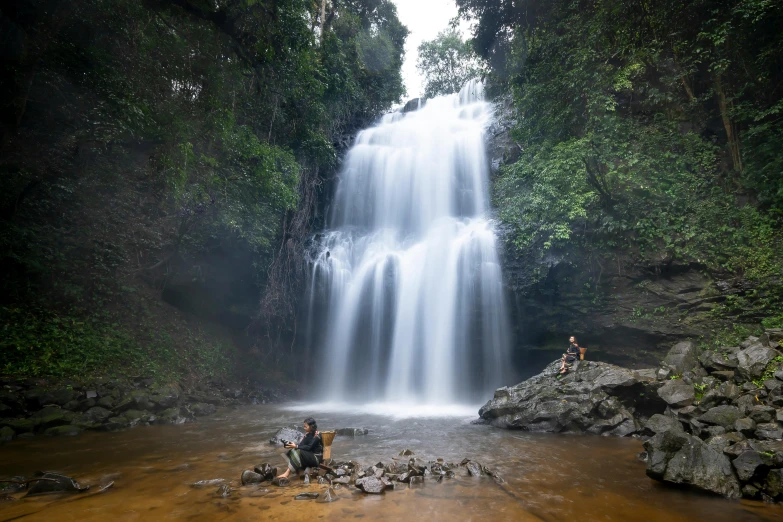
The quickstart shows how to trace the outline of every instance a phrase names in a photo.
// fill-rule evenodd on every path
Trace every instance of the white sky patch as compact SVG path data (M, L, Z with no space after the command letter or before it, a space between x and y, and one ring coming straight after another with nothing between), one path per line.
M418 57L417 48L424 41L435 39L438 33L448 28L450 20L457 15L457 7L454 0L392 0L397 7L399 19L410 31L405 47L406 52L402 70L402 74L407 90L406 100L421 96L424 90L423 79L416 67ZM463 22L459 26L464 39L469 36L469 26Z

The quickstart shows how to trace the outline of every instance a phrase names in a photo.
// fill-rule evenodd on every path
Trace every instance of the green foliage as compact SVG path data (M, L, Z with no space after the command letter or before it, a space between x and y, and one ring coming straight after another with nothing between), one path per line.
M99 315L84 319L77 309L68 314L56 314L49 310L29 307L25 308L4 308L0 311L3 322L0 349L4 355L0 373L37 377L78 378L96 374L112 375L118 377L151 376L162 380L224 376L231 370L233 354L226 346L209 343L197 332L189 332L188 349L181 351L176 349L170 336L164 331L140 344L136 335L130 334L113 315ZM154 329L154 325L147 324L148 334Z
M283 237L285 223L295 211L312 208L321 177L329 176L336 164L335 143L400 100L404 90L400 71L407 32L390 0L353 0L331 4L327 19L320 20L320 3L308 0L202 2L197 0L158 1L90 0L79 2L32 0L0 14L4 34L0 116L3 127L0 164L0 255L2 301L13 318L14 360L6 370L32 375L107 370L124 361L142 373L145 356L159 373L169 363L176 373L187 371L176 361L185 361L199 372L221 371L224 348L202 348L213 341L160 340L176 321L152 328L161 335L148 337L132 315L155 308L145 300L149 290L161 297L176 282L201 291L201 297L178 296L182 303L211 310L208 319L230 317L232 328L243 331L258 312L258 297Z
M463 41L458 31L453 28L439 33L435 39L422 42L418 48L418 54L417 67L425 78L425 96L429 98L439 95L444 95L458 92L468 80L482 76L483 72L481 64L473 50L470 42Z
M458 0L461 16L475 21L474 49L494 65L495 81L511 88L517 124L512 133L522 152L518 160L504 167L494 189L501 220L513 226L512 245L536 262L554 254L577 266L596 258L600 263L622 257L632 263L651 266L674 262L699 264L714 274L742 276L759 290L754 296L744 295L749 318L757 320L780 304L779 279L783 269L783 191L783 164L776 150L783 131L783 92L778 87L783 80L783 34L777 29L783 19L783 6L763 0L746 0L721 7L706 1L684 3L662 0L649 3L607 2L525 1L523 6L484 0ZM539 270L533 278L543 279L547 270Z

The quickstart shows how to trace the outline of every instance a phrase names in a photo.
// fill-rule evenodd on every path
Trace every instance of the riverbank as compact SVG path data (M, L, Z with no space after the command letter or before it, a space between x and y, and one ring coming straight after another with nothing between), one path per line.
M238 383L216 378L186 388L179 383L163 384L148 377L132 380L94 379L86 383L70 382L52 382L47 380L0 376L0 443L9 442L17 438L27 439L37 435L76 435L84 431L115 431L140 426L159 424L184 424L215 413L219 407L280 402L289 398L281 389Z
M105 480L115 480L114 487L104 493L77 500L40 497L0 503L0 521L24 515L32 522L52 519L81 521L175 519L238 521L261 517L267 520L362 519L380 520L421 519L554 521L575 519L668 522L772 521L783 517L783 507L748 501L735 502L661 486L644 475L645 465L635 458L643 446L637 439L528 433L470 424L475 417L398 418L347 411L321 414L312 411L322 429L361 425L371 428L366 437L337 437L332 456L368 465L391 459L408 446L424 459L440 457L455 462L467 455L498 471L506 482L502 488L490 478L458 477L450 481L390 491L375 497L347 488L338 489L339 501L327 504L293 500L299 492L324 490L324 485L294 483L291 487L239 486L240 472L261 462L281 463L280 448L267 443L278 427L298 422L305 414L300 407L258 405L226 410L192 424L176 426L153 426L109 433L86 432L74 437L19 440L0 448L1 475L28 475L36 469L56 470L76 478L81 483L99 485ZM200 489L189 486L195 481L225 477L235 490L227 499L216 495L217 487Z

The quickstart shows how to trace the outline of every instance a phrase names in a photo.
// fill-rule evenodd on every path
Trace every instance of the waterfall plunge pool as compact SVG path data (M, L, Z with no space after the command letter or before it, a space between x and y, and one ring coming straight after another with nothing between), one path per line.
M749 501L731 501L661 485L645 476L645 466L635 456L643 448L638 440L624 438L524 433L471 424L476 412L439 410L434 417L421 410L406 418L401 411L382 412L380 404L342 410L335 403L324 409L299 404L280 406L250 406L221 411L196 423L177 426L152 426L111 433L86 432L75 437L54 438L44 437L15 441L0 448L0 476L28 475L37 470L60 471L94 487L85 497L49 495L0 503L0 521L143 521L174 520L214 521L287 520L430 520L609 521L725 522L783 520L783 506ZM267 485L239 487L240 472L265 461L279 466L281 449L267 443L278 427L297 424L306 416L315 416L321 429L367 426L371 433L360 438L336 437L332 456L339 460L355 460L367 466L396 457L402 449L411 448L419 458L458 461L468 457L498 471L506 483L498 486L492 479L463 476L440 482L426 481L423 487L398 489L378 496L366 495L349 486L339 490L340 501L327 504L293 500L296 493L324 490L325 486L295 481L291 487L279 488ZM200 489L189 487L194 481L227 478L235 489L229 498L216 497L217 486ZM102 494L93 494L96 485L114 479L114 487Z

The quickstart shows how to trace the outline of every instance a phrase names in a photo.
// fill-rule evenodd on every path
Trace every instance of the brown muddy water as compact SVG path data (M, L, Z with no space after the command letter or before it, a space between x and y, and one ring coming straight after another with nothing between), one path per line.
M276 406L250 406L218 413L191 425L141 427L117 433L85 433L75 437L22 440L0 447L0 476L29 475L36 470L59 471L93 487L88 493L62 496L52 495L0 502L0 522L21 520L25 522L201 520L208 521L400 520L639 521L783 521L783 506L744 501L732 501L663 486L645 477L644 464L635 457L642 447L637 440L601 437L528 434L469 424L470 418L458 417L401 418L347 412L321 413ZM316 484L305 486L299 480L285 489L267 485L239 487L240 471L265 461L279 465L281 450L266 443L279 426L299 424L308 413L316 417L321 429L364 425L372 430L368 436L335 439L333 457L369 465L396 457L402 449L411 448L417 457L458 461L467 456L499 471L506 483L498 486L491 478L460 477L438 483L431 481L416 489L398 489L379 496L366 495L346 486L337 492L341 500L327 504L293 500L296 493L326 489ZM228 499L216 496L217 486L199 489L190 486L194 481L225 478L236 488ZM113 480L114 488L96 494L99 486Z

